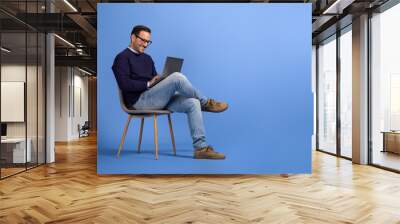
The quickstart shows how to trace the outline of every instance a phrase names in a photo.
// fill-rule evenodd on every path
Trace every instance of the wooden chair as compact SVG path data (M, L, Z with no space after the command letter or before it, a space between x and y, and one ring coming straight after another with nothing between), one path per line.
M118 159L122 149L127 131L132 118L141 118L141 123L139 135L139 139L137 147L138 154L140 151L144 121L144 117L153 117L154 123L154 132L155 154L155 159L158 160L158 139L157 116L160 115L168 115L168 121L171 138L172 142L174 155L176 155L176 149L173 130L172 126L171 115L172 112L168 110L144 110L128 109L125 105L121 89L119 92L120 103L122 108L128 115L128 118L126 123L121 141L119 147L117 157Z

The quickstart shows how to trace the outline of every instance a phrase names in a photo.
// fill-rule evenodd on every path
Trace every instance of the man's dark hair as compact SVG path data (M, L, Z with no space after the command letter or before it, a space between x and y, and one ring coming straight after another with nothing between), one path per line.
M137 37L141 31L145 31L146 32L151 33L151 32L150 28L147 27L143 25L138 25L134 27L133 28L131 34L131 35L135 34Z

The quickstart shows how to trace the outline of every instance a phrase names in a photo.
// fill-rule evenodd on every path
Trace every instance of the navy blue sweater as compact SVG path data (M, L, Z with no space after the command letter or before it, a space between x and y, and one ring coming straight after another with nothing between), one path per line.
M155 68L154 63L151 57L145 53L137 54L128 48L126 48L115 57L114 62L112 68L119 87L122 91L125 103L129 107L133 105L138 99L141 93L147 90L147 82L151 80L157 74Z

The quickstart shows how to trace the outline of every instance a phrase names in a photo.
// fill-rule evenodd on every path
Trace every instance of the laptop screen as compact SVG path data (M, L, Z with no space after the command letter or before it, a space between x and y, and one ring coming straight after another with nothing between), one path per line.
M164 67L164 69L162 75L165 76L169 75L175 72L181 72L181 70L183 63L183 59L172 57L167 57L166 60Z

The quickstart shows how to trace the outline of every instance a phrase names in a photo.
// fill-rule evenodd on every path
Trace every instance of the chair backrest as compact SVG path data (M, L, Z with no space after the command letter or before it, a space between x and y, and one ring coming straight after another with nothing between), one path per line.
M121 90L119 88L119 96L121 108L127 113L130 113L129 109L126 107L124 100L123 94Z

